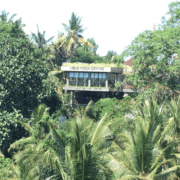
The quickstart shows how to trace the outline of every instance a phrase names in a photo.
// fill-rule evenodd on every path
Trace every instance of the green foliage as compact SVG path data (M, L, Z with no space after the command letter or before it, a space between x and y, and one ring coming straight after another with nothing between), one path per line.
M84 48L88 51L92 51L95 55L96 53L96 52L99 46L97 45L94 39L95 38L90 38L86 40L91 43L94 47L93 48L91 47L86 46L86 48Z
M62 130L58 129L56 124L53 125L49 120L49 125L51 128L51 132L47 136L47 138L41 140L36 146L33 144L28 146L21 152L16 155L15 158L17 165L16 167L23 164L32 165L29 169L29 173L36 169L39 169L39 173L37 176L46 178L59 179L75 180L78 179L110 179L113 177L113 173L111 169L108 165L109 160L105 158L107 151L104 146L105 143L111 140L111 133L108 127L109 123L105 122L106 116L104 116L97 124L92 120L88 118L84 115L82 119L78 116L74 119L70 120L66 126L61 126L61 128L67 128L64 130L69 130L71 136L65 136L62 134Z
M117 112L119 112L118 107L118 99L114 98L110 99L112 98L104 98L100 99L98 102L97 101L94 105L92 109L92 114L96 120L98 120L103 117L105 113L109 114L111 118L114 118L115 117Z
M168 28L172 27L173 28L179 27L180 23L180 2L176 1L178 2L173 2L170 4L169 5L169 10L167 14L165 14L169 17L166 18L166 16L162 18L162 24L161 28L165 29Z
M70 19L69 22L69 27L71 30L75 30L76 31L79 36L84 30L82 27L83 27L81 24L81 18L77 16L73 11ZM67 31L66 27L67 29L67 25L63 24L63 25Z
M90 38L86 40L94 46L92 47L91 47L86 44L85 44L81 47L77 49L79 49L90 52L95 55L98 48L98 46L95 41L94 38Z
M89 63L99 63L103 62L103 58L98 55L96 55L93 53L91 52L93 51L86 51L85 52L84 47L81 47L77 49L74 54L75 57L72 59L72 62L76 62Z
M22 114L15 112L9 113L5 111L1 111L0 114L0 148L3 154L7 156L8 154L7 150L12 143L16 140L20 139L23 135L25 136L26 134L24 130L24 129L19 126L17 121L24 121Z
M12 15L8 21L8 17L9 13L7 13L4 11L3 10L0 16L0 41L7 37L11 39L12 41L16 39L17 38L21 38L21 37L25 38L25 34L22 28L23 26L24 28L24 26L21 21L21 19L19 19L15 21L13 21L13 19L16 15L17 14Z
M131 77L130 76L130 81L136 86L134 87L141 88L147 86L154 87L155 83L157 83L170 89L171 90L176 91L179 87L179 71L180 67L179 62L179 48L180 46L176 38L180 35L179 29L175 29L171 28L172 29L167 29L162 31L158 30L153 32L149 31L146 31L138 36L131 44L126 51L126 55L130 55L134 57L133 64L133 73ZM176 58L172 57L177 53L178 57Z
M121 147L116 147L119 153L116 154L116 157L119 157L119 163L115 164L120 167L117 172L119 173L119 178L124 179L130 179L135 178L142 179L167 179L170 177L176 177L174 173L175 173L179 167L176 163L176 159L179 155L179 151L174 159L173 156L176 151L176 147L179 141L173 140L167 136L171 134L172 122L172 118L168 119L164 115L164 105L158 106L157 102L150 101L146 101L146 103L141 106L135 116L135 123L133 129L125 130L120 136L122 141ZM167 143L161 143L165 141Z
M7 170L6 169L12 162L13 161L9 158L0 157L0 175L1 179L3 176L3 172Z
M69 22L69 27L65 24L63 24L63 25L65 29L68 34L67 36L61 35L55 43L54 42L55 47L57 50L58 52L58 49L64 47L65 50L68 57L70 58L69 61L71 61L73 57L73 51L75 50L82 45L84 45L88 46L92 48L94 47L91 43L84 39L83 38L81 35L81 34L84 30L80 24L81 20L73 13L72 12L72 16Z
M21 111L25 117L29 116L31 110L45 97L50 96L54 91L55 87L51 81L48 77L49 68L47 65L47 61L41 57L41 52L30 43L28 39L24 39L20 38L13 41L13 42L9 39L5 39L0 42L0 51L1 55L0 57L1 61L0 64L0 106L1 110L12 111L12 107L13 107Z
M45 38L45 32L44 30L42 34L40 33L38 25L37 24L37 28L38 32L37 30L37 35L34 33L30 34L32 35L32 39L34 40L35 44L37 44L39 49L43 49L48 43L52 41L53 37L52 37L47 40Z
M107 55L104 57L108 60L106 61L111 61L111 60L113 56L117 56L117 53L113 51L108 51Z
M169 7L170 8L169 13L169 20L165 20L163 24L161 24L159 29L154 31L145 31L136 37L123 53L122 52L122 57L127 57L131 56L133 59L133 73L128 80L133 84L135 88L142 90L148 86L153 89L155 88L155 84L159 83L159 86L163 87L164 91L171 92L179 92L179 82L180 78L179 73L180 65L179 61L180 53L179 48L180 50L180 44L178 40L180 38L179 17L180 6L179 1L175 3L171 3Z
M124 120L124 116L127 114L131 113L133 101L132 102L131 97L125 97L120 103L117 98L109 98L101 99L94 104L91 109L92 117L93 119L98 120L103 117L106 112L109 116L105 119L108 121L112 121L111 120L114 122L110 125L110 128L114 134L114 140L119 144L121 140L119 137L119 134L123 132L126 129L128 129L133 126L134 122L133 123L132 119L128 119Z

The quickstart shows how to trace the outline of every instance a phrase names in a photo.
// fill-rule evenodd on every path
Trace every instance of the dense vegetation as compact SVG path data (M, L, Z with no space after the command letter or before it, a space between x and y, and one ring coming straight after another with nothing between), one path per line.
M127 179L131 180L140 179L148 180L152 179L165 180L180 179L180 94L180 53L179 49L180 27L180 3L176 2L169 5L168 20L164 17L159 29L152 31L146 31L139 35L125 51L120 55L110 50L104 58L96 54L98 46L93 38L85 40L82 35L84 30L79 17L73 13L69 21L69 26L63 24L67 34L59 34L58 40L51 44L52 38L45 40L45 31L41 33L37 25L37 34L33 33L29 37L23 30L23 25L21 19L13 21L14 15L8 18L8 13L4 12L0 15L0 179L5 180L33 180L48 180L52 179L65 180L100 180ZM86 108L77 105L73 109L70 105L70 96L63 93L64 75L59 69L63 62L110 63L117 63L118 67L128 55L133 58L133 73L125 78L125 82L131 83L132 87L139 89L139 93L133 94L120 100L116 98L102 98L96 102L90 101ZM58 121L60 116L66 116L67 120L63 122Z

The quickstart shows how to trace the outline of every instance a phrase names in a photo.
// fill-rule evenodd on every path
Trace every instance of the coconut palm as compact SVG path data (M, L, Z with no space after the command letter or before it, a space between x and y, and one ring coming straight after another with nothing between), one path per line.
M21 162L15 165L14 163L9 165L9 166L5 168L2 174L2 177L7 180L33 180L31 179L35 180L39 180L40 179L38 173L39 175L38 168L33 169L30 164L25 163Z
M169 178L173 179L177 178L176 172L179 171L180 166L176 165L176 160L180 154L178 153L175 154L175 148L177 145L178 141L169 141L165 140L166 136L171 128L170 124L172 123L172 118L167 122L165 126L161 124L158 118L160 117L155 109L156 104L152 104L154 103L150 101L145 109L149 109L150 114L144 114L136 118L136 124L134 130L127 132L122 133L120 137L123 142L124 142L122 147L115 145L114 146L119 153L114 153L114 161L111 162L111 164L117 171L119 175L120 179L145 179L149 180L153 179L164 180ZM161 113L161 108L159 108L159 112Z
M38 25L37 26L37 36L35 33L31 33L32 37L33 41L34 39L35 44L37 44L38 48L42 50L49 42L51 42L54 37L52 37L47 40L45 38L45 32L44 30L42 34L40 33Z
M73 120L69 121L66 128L70 135L69 139L66 139L63 135L60 130L56 129L52 123L49 123L51 127L51 133L46 139L41 141L37 146L32 145L27 148L17 156L16 160L23 160L23 162L29 162L33 163L35 167L42 165L41 172L45 168L49 167L49 170L51 170L51 173L48 179L76 180L97 180L101 179L103 180L112 178L113 174L112 170L108 167L109 159L106 158L106 150L105 145L108 140L112 138L111 133L108 127L108 123L105 123L106 115L97 123L93 122L92 120L86 117L83 118L77 117ZM50 173L48 170L47 173Z
M175 131L176 135L179 135L180 131L180 96L179 96L175 99L176 98L172 99L171 100L168 106L169 106L171 114L171 115L173 118L175 125Z
M11 144L8 150L9 151L12 149L23 149L27 146L26 145L33 143L36 143L45 137L49 132L49 128L48 123L49 117L48 113L49 109L45 104L40 104L39 106L32 111L31 119L27 122L17 121L25 130L29 132L29 137L23 138L19 140L18 140ZM18 113L16 110L14 111L17 113Z
M84 39L83 39L82 35L81 35L84 30L82 27L81 23L81 19L74 14L74 12L73 12L70 20L69 21L69 27L65 24L63 24L64 27L66 32L69 34L66 36L63 35L58 38L58 39L54 44L55 46L56 44L59 48L63 46L66 47L67 52L69 52L70 60L70 62L72 58L72 54L74 50L78 48L78 47L82 45L86 45L93 48L94 46L89 42Z
M17 14L13 14L8 20L8 17L9 13L8 13L4 11L3 10L0 16L0 21L3 22L8 23L12 22L14 18Z

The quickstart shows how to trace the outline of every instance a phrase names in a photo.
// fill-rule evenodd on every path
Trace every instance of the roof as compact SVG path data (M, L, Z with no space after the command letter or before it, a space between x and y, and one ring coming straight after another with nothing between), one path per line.
M131 66L132 68L133 64L133 58L131 58L131 59L123 63L126 64L124 65Z
M86 66L91 67L115 67L116 69L117 65L115 64L110 63L112 64L109 63L89 63L91 64L87 63L76 62L74 63L63 63L62 66L66 66L81 67L88 67Z

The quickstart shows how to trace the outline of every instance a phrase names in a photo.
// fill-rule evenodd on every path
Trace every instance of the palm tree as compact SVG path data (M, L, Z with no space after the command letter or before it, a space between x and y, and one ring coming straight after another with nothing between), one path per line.
M175 148L177 145L178 141L169 141L165 140L167 135L171 128L170 124L172 123L172 118L168 121L164 127L160 122L163 113L161 112L162 108L161 106L157 112L157 104L150 101L146 106L144 110L149 112L148 114L144 113L141 108L142 115L136 118L136 124L134 130L121 134L121 139L124 142L122 147L115 145L114 146L118 153L114 153L114 157L115 157L113 162L111 162L112 166L116 166L116 169L120 179L144 179L149 180L154 179L168 179L169 177L173 179L177 178L176 172L179 170L180 166L176 165L176 161L175 161L180 154L178 153L175 154Z
M7 13L4 11L3 10L0 16L0 21L3 22L8 23L13 22L13 18L18 14L13 14L8 20L8 17L9 13Z
M27 122L17 121L25 130L29 132L29 137L23 138L11 144L8 150L9 151L13 149L23 149L28 145L32 143L36 143L40 141L42 139L44 139L49 132L49 130L50 130L48 125L49 115L48 113L49 109L45 104L40 104L39 106L32 111L31 119ZM15 110L16 114L18 114L18 111Z
M175 132L177 136L179 135L180 131L180 97L179 95L176 99L174 97L174 99L172 98L168 106L169 106L170 111L171 115L173 118L175 125Z
M3 168L3 173L1 174L3 178L3 179L12 180L38 180L40 179L38 173L39 175L38 168L33 169L30 164L25 163L21 162L19 162L19 163L15 165L16 164L12 163L7 167L4 170Z
M78 47L82 45L86 45L92 48L95 47L92 44L84 39L83 38L81 34L86 29L83 29L81 24L81 19L74 14L74 12L73 12L70 20L69 21L69 27L65 24L63 24L65 30L68 34L67 36L63 36L63 35L58 38L58 40L53 44L56 45L59 47L65 46L70 55L70 62L72 58L72 54L74 50L78 48Z
M111 133L108 127L109 123L105 122L106 118L106 114L98 123L92 122L94 121L84 116L82 119L80 115L73 120L69 121L66 127L67 130L70 135L68 139L64 137L60 130L56 129L52 123L49 123L51 128L51 132L46 139L42 141L36 146L32 145L27 148L17 156L16 160L21 160L24 162L34 163L34 167L42 165L42 169L39 171L43 171L43 169L49 167L50 171L46 173L50 173L49 179L75 180L96 180L103 179L101 180L110 179L113 177L113 171L108 167L109 159L105 157L107 153L105 147L106 141L112 138Z
M13 21L13 20L16 15L17 14L13 14L8 20L8 17L9 13L7 13L4 11L3 10L0 16L0 24L1 24L0 26L1 36L5 36L10 35L10 37L17 38L23 37L24 38L28 38L25 35L24 31L23 31L22 27L24 27L24 23L23 25L21 19L19 19L15 21Z
M38 25L37 26L37 36L35 33L31 33L32 37L32 38L36 44L37 44L38 48L42 50L49 42L51 42L54 37L54 36L50 38L47 40L45 38L45 32L44 30L42 34L40 33Z

